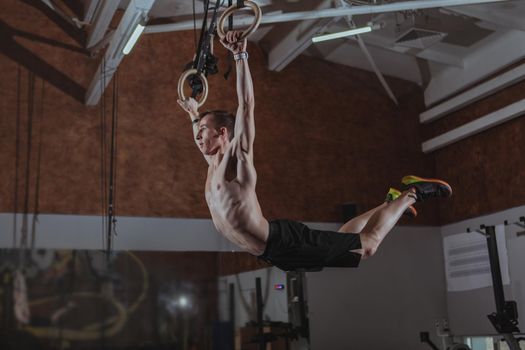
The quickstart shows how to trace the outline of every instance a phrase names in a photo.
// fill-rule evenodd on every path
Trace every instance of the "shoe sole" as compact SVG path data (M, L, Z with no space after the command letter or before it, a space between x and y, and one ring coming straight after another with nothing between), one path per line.
M449 198L452 194L452 189L450 185L446 182L442 180L438 179L428 178L424 178L412 175L410 175L402 178L401 183L407 186L417 182L426 182L437 183L444 186L448 189L449 194L448 196Z

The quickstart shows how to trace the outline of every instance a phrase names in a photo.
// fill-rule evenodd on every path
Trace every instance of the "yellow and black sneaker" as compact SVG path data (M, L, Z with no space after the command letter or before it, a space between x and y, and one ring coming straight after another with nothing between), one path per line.
M446 198L452 196L452 189L450 185L444 181L439 179L424 178L412 175L410 175L402 178L403 189L407 190L412 188L415 190L416 200L421 201L425 200L429 198Z
M385 202L389 203L393 201L398 198L401 194L402 193L398 190L394 188L390 188L388 192L386 197ZM408 216L413 218L417 216L417 210L411 205L405 210L404 215Z

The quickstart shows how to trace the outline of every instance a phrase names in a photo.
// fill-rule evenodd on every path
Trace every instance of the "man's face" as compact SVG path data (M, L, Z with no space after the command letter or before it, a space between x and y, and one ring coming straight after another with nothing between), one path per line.
M220 145L221 133L221 129L217 130L213 114L206 114L199 122L199 129L197 134L196 139L198 143L200 151L205 155L212 155L216 153L219 149Z

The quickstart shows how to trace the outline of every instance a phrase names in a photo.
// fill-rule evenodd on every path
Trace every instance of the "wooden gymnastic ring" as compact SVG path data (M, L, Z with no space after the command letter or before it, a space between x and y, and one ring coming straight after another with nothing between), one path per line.
M179 99L183 101L187 98L185 96L184 93L184 83L189 76L193 74L197 76L197 69L187 69L180 77L178 83L178 91ZM197 101L199 107L203 105L205 102L207 98L208 94L208 83L206 78L202 72L199 77L201 79L203 86L203 91L200 100Z
M246 39L250 35L257 29L261 21L262 15L260 7L254 2L250 0L246 0L244 3L245 7L249 7L253 10L255 17L254 22L246 30L242 32L241 36L239 39L239 41ZM236 11L241 9L236 6L237 5L232 5L225 10L222 14L218 22L217 28L217 32L220 38L223 38L227 35L224 31L224 23L226 19Z

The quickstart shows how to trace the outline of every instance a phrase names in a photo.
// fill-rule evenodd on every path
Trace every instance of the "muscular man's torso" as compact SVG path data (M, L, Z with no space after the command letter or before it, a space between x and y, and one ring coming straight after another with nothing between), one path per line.
M268 235L269 225L267 220L263 217L255 190L256 184L256 173L251 156L241 150L238 146L238 141L234 138L227 147L224 155L217 154L211 157L211 161L208 170L205 192L206 199L215 227L229 240L254 255L261 255L264 251Z

